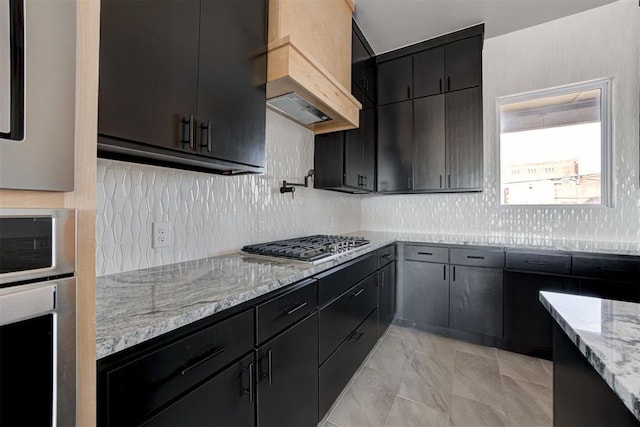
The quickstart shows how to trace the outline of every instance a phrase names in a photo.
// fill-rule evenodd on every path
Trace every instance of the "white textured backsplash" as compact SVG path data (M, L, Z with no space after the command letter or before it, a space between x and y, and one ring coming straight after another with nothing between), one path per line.
M293 200L290 194L279 194L280 181L302 182L309 169L313 168L314 139L312 132L272 112L267 110L267 173L262 175L223 176L100 159L98 163L97 208L97 276L211 256L237 251L242 245L319 233L344 233L360 229L360 197L309 188L297 188ZM173 231L173 245L167 248L151 249L151 225L153 221L171 222Z
M608 5L485 41L483 56L484 142L484 192L475 194L409 195L387 196L375 195L362 198L362 228L368 230L463 234L521 237L562 238L586 240L640 241L640 192L638 188L639 141L640 31L640 10L636 0L623 0ZM573 208L499 207L498 162L498 135L496 113L496 98L503 96L596 79L613 76L612 98L613 102L613 208L593 207Z

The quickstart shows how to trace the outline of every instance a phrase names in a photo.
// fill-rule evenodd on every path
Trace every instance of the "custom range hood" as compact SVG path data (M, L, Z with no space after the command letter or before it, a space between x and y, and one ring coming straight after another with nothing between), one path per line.
M267 82L267 105L275 111L300 123L318 134L355 128L359 126L359 112L362 107L360 103L351 93L351 46L352 16L355 7L352 0L325 0L321 2L298 0L269 0L269 16Z

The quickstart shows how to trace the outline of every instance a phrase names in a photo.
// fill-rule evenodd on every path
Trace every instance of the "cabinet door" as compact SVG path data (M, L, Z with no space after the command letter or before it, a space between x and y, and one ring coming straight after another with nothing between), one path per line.
M233 162L256 166L265 166L266 36L266 2L262 0L203 0L201 8L198 89L198 151L204 155Z
M394 318L396 310L396 278L395 273L396 263L392 261L379 271L379 281L380 285L379 290L379 335L382 335L386 330Z
M382 192L403 191L410 190L413 164L413 101L405 101L398 103L378 107L378 154L377 189Z
M370 55L363 42L358 36L354 30L352 34L352 81L362 92L369 100L375 100L374 94L375 90L375 60ZM365 100L360 100L364 104L371 101Z
M202 426L208 425L240 426L252 426L255 422L255 412L252 393L254 393L252 384L253 378L253 353L193 390L183 397L141 425L148 427Z
M449 323L449 289L448 266L444 264L427 263L411 261L404 261L404 270L403 311L403 318L419 326L431 325L448 327Z
M363 110L362 118L360 125L363 130L363 155L362 166L363 184L363 188L370 191L375 191L376 176L375 171L376 130L376 108L367 108Z
M414 100L414 175L413 190L424 190L441 189L444 183L445 173L445 95L436 95Z
M451 91L480 86L482 79L482 36L475 36L446 45L445 50L445 68L447 76L447 91Z
M314 153L314 188L321 189L329 189L343 186L344 181L344 167L345 163L344 158L345 150L344 146L345 142L345 132L333 132L317 135L315 136Z
M344 171L344 184L351 187L362 188L364 181L363 163L365 130L364 127L365 123L364 110L360 110L359 115L360 124L358 128L343 132L345 133ZM336 168L333 164L331 167Z
M450 328L482 334L488 336L502 338L503 326L503 269L460 266L454 264L451 268L450 305Z
M444 47L438 47L413 55L413 66L414 98L438 94L444 91L445 78L444 61Z
M629 282L619 282L610 280L582 279L576 279L579 295L590 296L600 298L633 302L637 303L640 302L640 290L637 283Z
M478 190L482 189L483 165L483 155L482 92L481 88L474 88L448 93L445 96L447 178L447 187L454 189Z
M565 290L565 278L557 276L509 272L505 272L504 281L504 341L523 347L517 350L527 352L536 349L544 351L550 356L552 347L552 318L539 300L539 291L551 291L556 292Z
M258 427L315 426L318 421L318 333L317 314L314 314L262 346L258 352L258 405Z
M379 64L377 70L377 76L378 86L377 91L378 101L378 105L382 105L406 100L412 98L412 56L407 56Z
M183 129L186 136L190 133L180 121L196 114L198 75L198 20L200 8L200 0L123 1L117 0L102 0L101 7L100 73L98 132L103 135L176 150L189 149L189 143L180 143Z

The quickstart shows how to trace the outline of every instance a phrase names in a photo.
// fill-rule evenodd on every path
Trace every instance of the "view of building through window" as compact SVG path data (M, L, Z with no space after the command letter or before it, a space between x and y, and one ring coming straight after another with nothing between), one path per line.
M601 88L536 98L518 102L502 103L500 107L501 129L500 141L501 173L501 204L506 205L567 205L602 204L602 145L601 112Z

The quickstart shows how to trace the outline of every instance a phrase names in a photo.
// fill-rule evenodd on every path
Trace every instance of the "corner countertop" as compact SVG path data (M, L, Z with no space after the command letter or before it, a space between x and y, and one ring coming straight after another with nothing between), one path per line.
M631 412L640 420L640 341L640 304L558 293L542 291L539 299L554 319L589 362Z
M96 283L96 350L98 359L102 358L196 321L334 267L342 263L394 242L407 242L505 247L528 249L563 250L624 255L640 255L640 244L528 238L512 238L498 235L491 236L384 232L358 231L349 235L362 236L371 241L369 245L337 259L322 264L312 265L286 260L269 260L240 253L182 262L174 264L98 277Z

